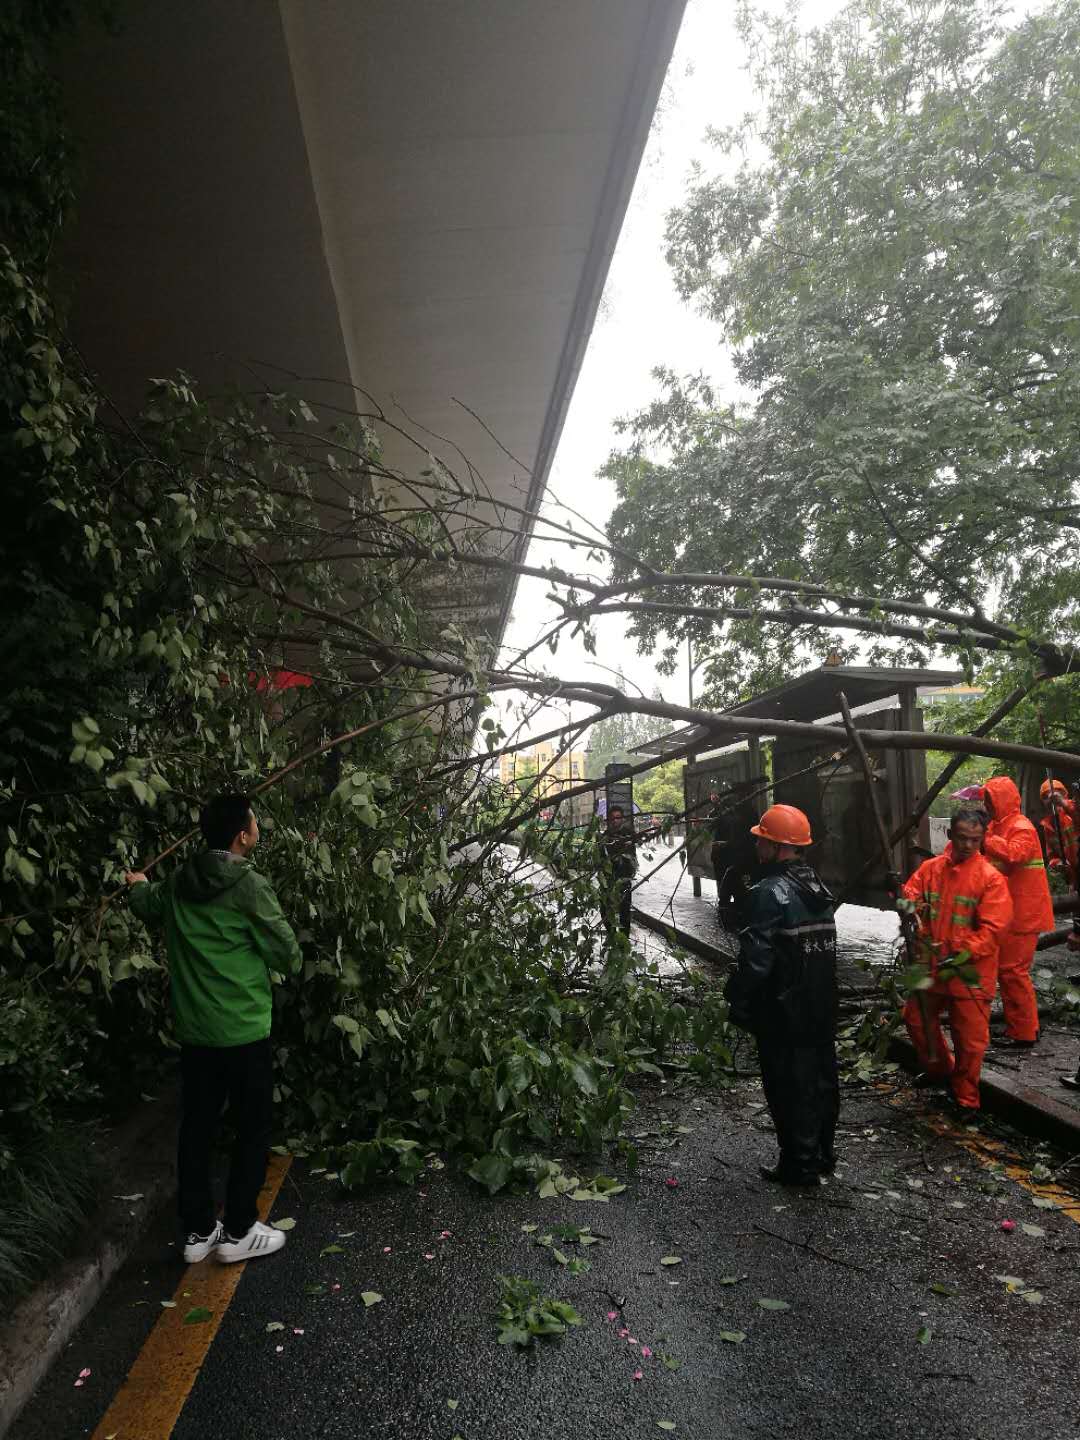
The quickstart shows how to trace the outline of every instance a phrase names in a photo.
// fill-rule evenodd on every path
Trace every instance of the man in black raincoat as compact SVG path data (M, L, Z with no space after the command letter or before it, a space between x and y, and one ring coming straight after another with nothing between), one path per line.
M834 899L802 854L811 841L810 823L803 812L788 805L773 805L750 831L756 838L761 877L748 892L737 970L727 986L732 1021L756 1035L766 1101L775 1126L780 1154L775 1168L760 1168L763 1178L784 1185L815 1186L835 1168L834 1136L840 1103L835 1048L837 1000Z

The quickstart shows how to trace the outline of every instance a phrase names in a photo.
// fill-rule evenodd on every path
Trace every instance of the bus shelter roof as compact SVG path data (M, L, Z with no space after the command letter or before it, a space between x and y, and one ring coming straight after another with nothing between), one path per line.
M732 716L813 722L840 711L839 694L845 693L853 710L896 696L904 689L941 688L961 683L963 676L959 672L923 669L822 665L721 713ZM726 735L722 737L700 725L690 725L676 730L633 748L636 754L661 756L701 738L702 748L716 749L738 743L746 737Z

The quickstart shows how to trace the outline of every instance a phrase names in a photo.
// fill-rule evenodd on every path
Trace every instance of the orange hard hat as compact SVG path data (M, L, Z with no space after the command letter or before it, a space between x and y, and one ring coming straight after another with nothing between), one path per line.
M780 845L805 846L812 844L810 824L806 814L792 805L777 804L770 807L761 817L758 825L751 827L752 834Z
M1056 779L1052 781L1047 778L1040 787L1040 796L1043 800L1049 795L1052 790L1067 797L1068 793L1067 786L1061 781Z

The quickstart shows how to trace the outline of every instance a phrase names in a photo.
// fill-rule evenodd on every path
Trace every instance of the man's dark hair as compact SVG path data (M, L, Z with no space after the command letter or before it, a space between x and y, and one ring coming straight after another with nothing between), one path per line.
M622 807L617 805L610 806L609 813L609 818L617 814L623 817L625 813Z
M207 847L217 850L228 850L236 836L247 827L252 810L250 799L246 795L231 793L216 796L205 805L200 816L200 827Z
M958 822L980 827L985 830L990 822L986 811L979 807L967 806L957 810L952 814L950 822L950 831Z

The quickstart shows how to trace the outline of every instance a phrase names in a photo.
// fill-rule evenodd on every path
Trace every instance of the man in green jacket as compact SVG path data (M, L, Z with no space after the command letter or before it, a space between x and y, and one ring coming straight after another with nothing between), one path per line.
M301 961L300 947L268 881L247 862L259 839L259 826L247 797L229 793L208 802L199 823L207 847L162 882L150 883L141 871L126 874L132 909L146 925L164 927L169 961L174 1027L181 1049L182 1111L178 1150L179 1210L186 1237L184 1260L193 1264L213 1253L224 1263L263 1257L283 1247L286 1235L257 1221L256 1201L265 1177L272 1122L271 972L298 971ZM236 1129L223 1222L217 1222L210 1177L210 1157L219 1119L226 1100Z

